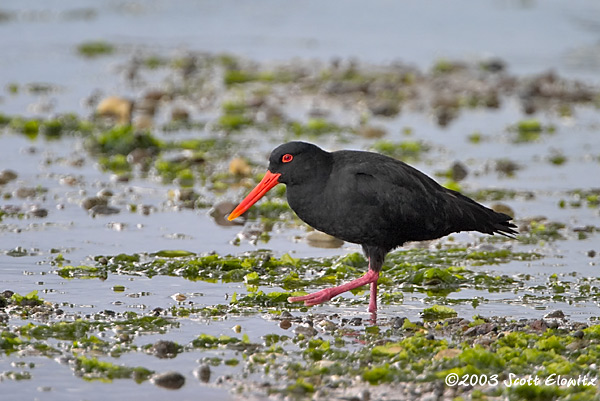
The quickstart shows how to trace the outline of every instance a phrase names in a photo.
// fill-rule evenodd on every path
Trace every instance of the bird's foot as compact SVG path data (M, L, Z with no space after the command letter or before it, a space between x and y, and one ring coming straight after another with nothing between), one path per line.
M332 290L337 287L329 288L321 290L320 291L303 296L291 297L288 298L288 302L303 302L307 306L311 306L320 304L328 301L336 295Z
M376 285L379 275L379 273L369 269L365 275L348 283L335 287L324 289L314 293L303 296L293 297L288 298L288 302L303 302L307 306L317 305L327 301L342 293L362 286L367 284L371 284L371 293L373 296L373 289L375 289L375 297L371 297L369 308L370 313L376 311Z

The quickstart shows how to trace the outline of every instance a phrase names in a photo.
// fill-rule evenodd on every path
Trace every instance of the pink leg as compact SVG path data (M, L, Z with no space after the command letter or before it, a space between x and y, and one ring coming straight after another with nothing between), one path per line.
M370 289L370 294L369 307L368 311L371 312L376 312L377 310L377 281L373 281L375 282L371 282Z
M320 304L327 301L340 294L367 284L371 284L371 289L369 307L369 311L372 312L376 311L377 305L376 299L377 293L377 284L379 273L369 269L367 273L361 277L350 282L339 286L325 289L308 295L296 297L289 297L288 302L304 302L305 305L310 306Z

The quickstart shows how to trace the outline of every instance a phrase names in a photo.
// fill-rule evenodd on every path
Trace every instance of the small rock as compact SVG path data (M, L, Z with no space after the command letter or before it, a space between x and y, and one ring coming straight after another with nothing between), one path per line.
M564 312L560 310L556 310L556 311L551 312L544 316L545 319L564 319L565 317L565 316Z
M81 205L83 209L89 210L96 206L100 205L105 206L107 205L107 200L106 198L94 197L89 197L82 200Z
M571 335L576 338L581 339L584 337L584 332L582 330L578 330L576 331Z
M211 370L209 365L205 364L203 364L194 371L194 374L198 379L199 380L204 383L208 383L210 379L211 374Z
M392 117L398 114L400 110L398 103L390 100L383 100L379 101L371 103L373 104L368 105L369 109L373 115L379 115L387 117Z
M509 206L505 204L501 203L495 203L491 205L491 209L499 213L503 213L513 218L515 217L515 213L513 209Z
M95 195L99 198L109 198L113 196L115 194L110 190L105 188L98 191L99 192Z
M127 156L127 162L131 164L140 164L144 162L150 158L154 155L154 150L147 148L136 148L130 152Z
M27 198L31 198L36 196L37 192L36 188L26 187L19 187L15 192L15 196L22 199Z
M360 326L362 323L362 318L358 317L353 317L355 318L350 319L349 324L353 326Z
M150 353L161 359L168 358L173 358L177 356L179 347L175 342L163 340L160 340L155 343L152 346L149 350Z
M94 217L97 215L108 215L117 214L121 211L117 208L104 205L96 205L89 210L92 216Z
M7 183L16 179L17 177L17 173L11 170L7 169L0 171L0 185L3 185Z
M186 109L179 107L172 109L171 116L171 120L174 121L178 121L187 122L189 119L189 113Z
M322 232L318 231L310 231L306 236L307 241L309 245L314 247L321 248L337 248L341 247L344 243L344 241Z
M460 181L467 177L468 173L468 170L466 166L462 163L458 161L455 161L451 167L451 178L455 181Z
M212 207L209 213L212 218L217 225L224 226L243 225L245 219L236 219L230 222L226 217L236 208L236 204L227 201L223 201L216 204Z
M469 328L464 334L468 336L469 335L484 335L492 331L497 330L497 325L493 323L485 323Z
M316 329L314 329L311 325L305 324L300 324L302 325L298 325L294 331L297 334L302 334L306 336L311 337L317 334L318 333Z
M587 252L587 256L591 258L595 257L597 253L596 252L595 250L590 250Z
M404 321L408 318L404 317L394 317L392 321L392 326L394 329L398 329L404 326Z
M282 320L279 325L281 329L286 330L290 328L292 324L291 325L291 321L286 319L287 320Z
M150 379L151 382L157 386L162 387L167 389L171 389L175 390L181 388L185 383L185 378L182 374L172 371L167 372L153 375Z
M544 320L540 319L536 320L535 320L532 322L530 324L531 329L538 331L545 331L548 327L548 326Z
M363 137L368 138L380 138L386 135L387 133L385 129L380 127L368 126L364 126L360 128L359 127L358 134Z
M47 217L48 213L48 210L44 208L41 208L37 206L35 206L31 208L31 209L28 213L29 216L34 217L43 218Z

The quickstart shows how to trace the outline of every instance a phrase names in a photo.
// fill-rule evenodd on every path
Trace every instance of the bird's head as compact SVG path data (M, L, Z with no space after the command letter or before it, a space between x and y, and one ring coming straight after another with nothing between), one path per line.
M227 219L232 220L244 213L256 202L277 184L281 183L289 185L293 184L306 182L315 177L315 173L320 170L316 166L326 165L330 154L326 152L314 145L309 143L295 141L283 144L273 150L269 158L269 166L265 175L261 181L229 215Z

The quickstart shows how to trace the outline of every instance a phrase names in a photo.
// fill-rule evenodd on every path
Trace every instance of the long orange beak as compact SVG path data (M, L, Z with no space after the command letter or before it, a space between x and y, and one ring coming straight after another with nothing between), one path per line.
M278 179L281 174L279 173L273 173L267 170L266 174L260 182L233 211L229 214L228 219L230 221L238 217L248 210L248 209L262 197L272 188L278 184Z

